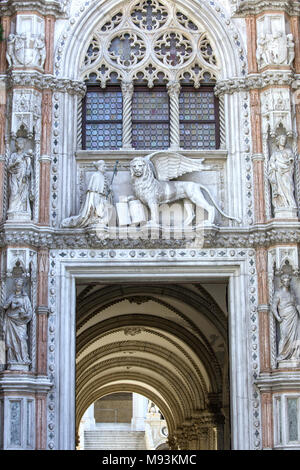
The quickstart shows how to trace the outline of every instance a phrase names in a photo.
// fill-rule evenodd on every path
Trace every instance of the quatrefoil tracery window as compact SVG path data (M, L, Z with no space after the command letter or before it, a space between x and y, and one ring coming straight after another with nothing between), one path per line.
M111 85L120 86L119 90L115 90L115 97L118 101L122 92L122 121L122 147L127 148L137 147L136 140L137 129L143 120L139 115L139 109L136 105L142 98L147 105L151 114L151 103L161 98L161 102L156 105L164 107L165 100L169 99L169 109L161 123L164 129L164 120L169 119L169 145L175 149L190 135L198 135L198 141L203 133L210 136L217 146L216 127L217 120L212 88L219 73L218 63L208 34L203 27L176 6L176 2L163 0L134 0L126 4L105 18L94 31L82 61L82 78L90 85L101 87L103 91L109 87L111 91L99 97L96 105L96 91L89 88L84 108L88 110L88 101L93 96L94 106L101 108L105 116L117 114L105 109L109 106L109 93L113 94ZM206 107L209 113L214 108L214 127L210 115L206 122L202 118L201 112L193 119L184 116L184 103L189 103L189 112L194 106ZM86 114L87 131L85 141L93 137L96 146L96 132L108 128L105 119L92 121ZM152 89L152 97L144 90L144 95L136 90L137 84ZM115 140L116 145L120 143L120 130L116 131ZM199 90L198 96L187 91L188 87ZM151 124L153 129L157 129L155 118ZM190 130L185 120L190 121ZM206 89L210 84L211 90ZM93 106L88 112L92 113ZM164 91L158 87L165 87ZM167 130L165 130L165 142Z

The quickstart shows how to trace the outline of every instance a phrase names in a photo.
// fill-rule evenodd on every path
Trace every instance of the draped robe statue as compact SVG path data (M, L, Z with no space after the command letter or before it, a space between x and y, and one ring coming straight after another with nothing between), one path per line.
M268 175L272 190L272 200L275 210L279 210L283 208L288 209L293 209L297 207L294 195L294 182L293 178L294 172L294 158L292 150L286 147L287 139L286 135L280 135L276 140L278 150L274 151L270 158L268 170Z
M281 275L281 287L275 292L271 308L274 316L279 323L280 335L280 339L278 349L278 355L277 360L279 361L292 359L300 359L300 307L297 303L295 295L290 288L291 277L288 275Z
M7 168L9 176L8 175L9 189L9 196L8 219L31 219L31 211L30 202L31 188L32 166L31 161L32 155L32 151L24 152L25 143L25 139L21 138L16 138L16 151L9 156Z
M102 160L94 163L94 165L98 171L93 173L89 182L84 203L83 204L78 215L67 218L62 221L61 226L65 228L75 228L86 227L95 224L106 227L109 221L109 204L106 197L108 185L104 172L105 172L105 162Z
M3 306L5 312L3 328L6 351L6 361L9 369L24 369L28 368L30 361L28 353L28 346L27 325L32 318L32 307L28 295L22 291L23 285L23 279L17 279L15 282L15 292L10 295Z

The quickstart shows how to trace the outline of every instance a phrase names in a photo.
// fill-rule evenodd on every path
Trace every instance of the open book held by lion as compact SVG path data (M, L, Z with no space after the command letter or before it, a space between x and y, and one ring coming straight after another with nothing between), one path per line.
M159 151L144 157L137 157L132 160L130 164L131 179L136 197L149 208L151 216L148 223L154 225L158 225L159 221L159 205L173 202L184 199L207 211L208 219L204 222L209 225L214 224L216 208L225 218L241 223L240 219L225 214L217 204L209 190L199 183L184 181L170 181L183 175L195 171L200 171L204 169L203 163L204 159L191 159L175 152ZM186 205L188 215L184 223L188 225L191 223L195 215L191 205ZM211 205L203 196L203 190L208 196L212 203Z

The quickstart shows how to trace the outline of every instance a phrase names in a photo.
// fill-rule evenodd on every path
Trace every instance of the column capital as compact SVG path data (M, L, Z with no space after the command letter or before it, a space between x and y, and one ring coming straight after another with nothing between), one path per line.
M181 87L180 82L175 80L172 80L167 83L167 89L170 96L174 94L177 95L179 95Z

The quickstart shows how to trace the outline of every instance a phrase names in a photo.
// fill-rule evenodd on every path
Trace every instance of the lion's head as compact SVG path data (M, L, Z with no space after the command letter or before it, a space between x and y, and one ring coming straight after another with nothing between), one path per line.
M140 157L136 157L131 161L130 166L131 177L134 178L139 178L145 176L146 174L149 170L149 165L147 161L144 158Z

